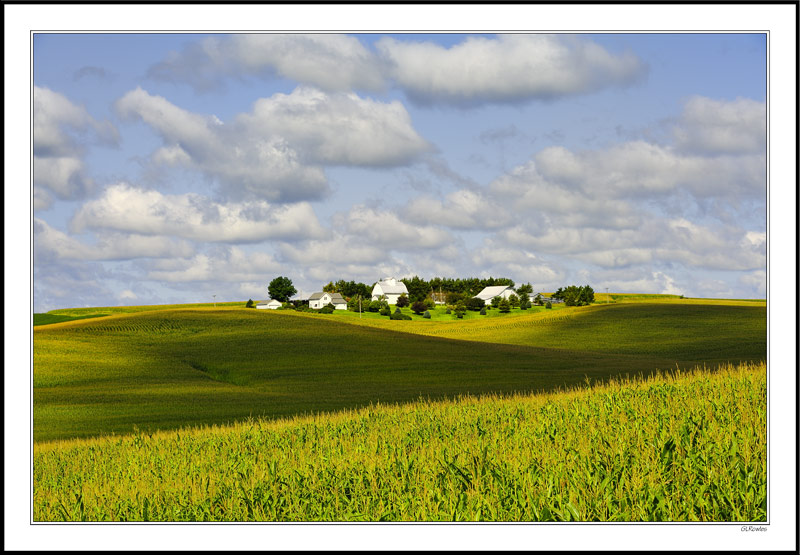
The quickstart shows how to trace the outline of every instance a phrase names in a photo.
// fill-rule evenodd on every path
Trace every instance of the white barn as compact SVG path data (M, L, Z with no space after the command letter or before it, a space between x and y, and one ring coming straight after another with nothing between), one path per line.
M282 307L282 303L274 299L264 303L260 303L256 305L256 309L278 309Z
M340 310L347 310L347 301L342 297L340 293L319 292L312 294L309 298L309 308L316 309L320 309L329 304L333 304L335 309Z
M402 282L392 277L388 277L376 283L373 288L371 300L377 300L384 295L389 304L396 304L398 298L404 294L408 297L408 291L406 285Z
M497 297L507 299L516 292L509 286L490 286L485 288L476 295L476 297L480 298L489 304L493 298Z

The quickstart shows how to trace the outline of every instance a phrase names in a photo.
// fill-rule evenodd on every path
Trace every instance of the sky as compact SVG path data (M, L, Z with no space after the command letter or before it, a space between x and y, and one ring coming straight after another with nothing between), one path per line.
M569 284L590 284L597 292L681 294L689 297L766 298L767 201L766 160L767 41L765 33L484 34L301 34L37 33L33 39L33 311L72 307L264 300L271 279L289 276L302 299L338 278L371 284L384 277L506 277L548 292Z

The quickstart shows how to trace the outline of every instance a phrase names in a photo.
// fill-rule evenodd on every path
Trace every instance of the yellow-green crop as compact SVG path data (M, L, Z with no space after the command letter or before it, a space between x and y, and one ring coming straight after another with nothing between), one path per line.
M762 363L657 375L635 380L612 380L604 385L538 395L466 397L454 401L385 406L277 421L252 420L225 427L208 427L90 440L72 440L34 445L33 516L35 521L545 521L766 521L766 366Z

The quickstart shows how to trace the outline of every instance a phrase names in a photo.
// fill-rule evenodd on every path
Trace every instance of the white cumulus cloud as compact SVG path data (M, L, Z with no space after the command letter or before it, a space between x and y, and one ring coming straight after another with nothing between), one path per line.
M71 228L77 232L87 229L101 229L151 235L173 236L191 240L234 243L258 242L270 239L281 239L289 241L318 237L323 231L311 206L306 202L283 205L272 205L263 201L223 204L217 203L206 197L196 194L166 195L157 191L140 189L123 183L107 187L102 196L83 205L71 220Z
M430 42L401 41L386 37L377 42L377 49L390 65L390 75L412 100L424 104L453 104L467 106L486 103L515 102L537 99L552 99L568 95L592 92L606 87L629 85L646 73L647 69L643 61L629 51L616 56L590 40L571 36L536 34L510 34L493 38L471 37L449 48Z

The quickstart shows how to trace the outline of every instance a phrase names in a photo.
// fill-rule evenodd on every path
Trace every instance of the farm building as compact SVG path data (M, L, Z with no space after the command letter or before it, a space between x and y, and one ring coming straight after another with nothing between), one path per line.
M389 304L396 304L398 298L403 294L408 295L408 291L404 283L392 277L388 277L376 283L373 288L372 293L372 300L378 300L382 296L384 295Z
M493 298L497 297L507 299L516 292L509 286L490 286L485 288L476 295L476 297L480 298L488 304Z
M342 297L340 293L319 292L311 295L309 299L309 308L316 309L320 309L329 304L333 304L335 309L340 310L347 310L347 301Z
M531 303L535 303L537 295L541 295L541 299L543 303L551 302L553 304L561 303L564 301L561 299L553 298L548 294L541 292L529 295Z
M282 307L282 303L274 299L264 303L260 303L256 305L256 309L278 309Z

